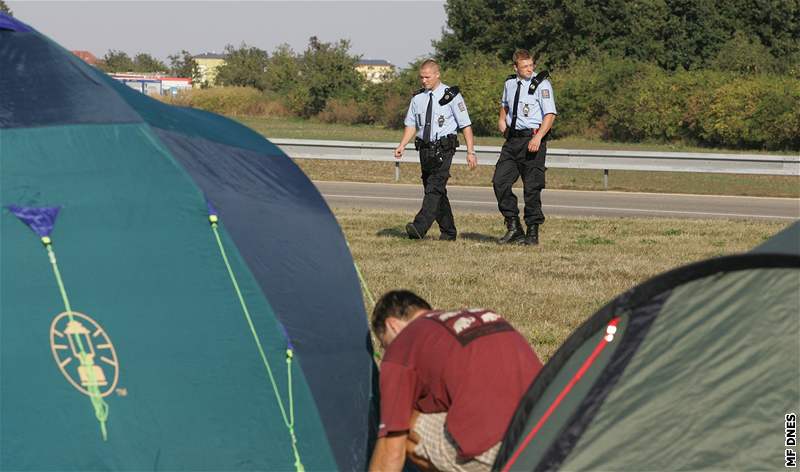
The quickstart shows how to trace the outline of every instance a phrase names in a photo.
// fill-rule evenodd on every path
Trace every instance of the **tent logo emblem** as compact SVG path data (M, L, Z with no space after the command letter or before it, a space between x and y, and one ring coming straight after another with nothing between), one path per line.
M97 322L87 315L72 311L72 318L67 311L56 316L52 322L50 329L50 346L57 365L62 373L74 387L86 395L90 395L89 387L96 386L103 398L113 392L116 387L119 376L119 364L113 344L105 331ZM82 351L86 356L86 361L82 364L80 360Z

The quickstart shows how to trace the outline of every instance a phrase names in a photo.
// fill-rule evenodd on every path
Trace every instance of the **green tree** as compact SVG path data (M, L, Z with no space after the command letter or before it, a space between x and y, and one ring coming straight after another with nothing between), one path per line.
M265 89L274 92L278 95L285 95L289 93L294 89L298 87L298 82L302 75L302 69L300 59L288 44L281 44L272 53L267 62L266 71L264 77L264 81Z
M190 78L194 81L200 80L200 74L199 67L192 54L185 50L181 50L180 52L167 56L170 64L169 70L172 75L179 77L186 77Z
M8 14L9 16L13 16L13 13L7 5L4 0L0 0L0 12Z
M166 72L168 69L166 65L161 61L153 57L147 53L138 53L133 60L134 67L132 71L137 72L146 73L157 72Z
M135 68L134 61L125 52L111 49L107 52L97 66L102 70L108 72L132 72Z
M778 72L782 68L758 38L750 37L741 32L736 32L732 38L724 44L714 59L710 60L710 66L716 70L734 72L745 74Z
M325 108L328 98L339 98L344 99L357 97L365 84L365 80L355 69L360 57L349 53L350 44L349 40L340 40L335 43L324 43L314 36L309 39L309 45L299 59L301 66L301 80L298 84L306 91L295 91L296 96L303 97L302 108L298 110L302 116L309 116L317 114Z
M546 54L551 65L569 64L577 57L591 57L604 54L651 62L670 70L704 68L715 58L724 44L738 31L758 39L774 57L782 61L796 57L800 49L800 2L794 0L539 0L533 7L530 3L475 0L448 0L445 6L448 29L435 44L438 56L446 63L454 63L464 54L477 51L494 55L507 62L515 48L525 47L539 54Z
M253 87L261 90L265 90L265 73L268 63L269 58L267 52L256 47L247 46L247 43L242 43L238 49L228 44L225 49L225 63L218 68L217 75L215 80L218 85L231 86L240 86Z
M513 70L508 64L501 61L493 55L470 52L462 55L458 63L451 68L445 69L442 74L442 80L449 85L458 85L466 103L471 121L473 130L480 135L499 135L497 123L501 97L505 79Z

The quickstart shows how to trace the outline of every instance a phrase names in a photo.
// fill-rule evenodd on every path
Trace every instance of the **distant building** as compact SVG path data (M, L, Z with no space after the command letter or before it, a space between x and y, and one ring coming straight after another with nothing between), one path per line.
M175 95L181 90L192 89L192 78L165 77L159 74L112 73L111 72L110 76L131 88L147 95L163 95L170 94Z
M88 51L82 50L75 50L71 51L74 55L78 57L88 64L94 66L96 66L99 60L95 55Z
M207 84L210 86L214 86L218 68L225 63L225 55L216 53L204 53L193 57L197 64L200 76L200 80L194 85L198 87L203 83Z
M356 66L356 71L363 75L367 80L373 83L379 83L387 80L395 73L395 66L387 61L381 59L377 60L371 59L361 59Z
M166 77L161 77L162 90L162 94L166 95L169 94L176 95L179 91L183 90L192 89L192 78Z

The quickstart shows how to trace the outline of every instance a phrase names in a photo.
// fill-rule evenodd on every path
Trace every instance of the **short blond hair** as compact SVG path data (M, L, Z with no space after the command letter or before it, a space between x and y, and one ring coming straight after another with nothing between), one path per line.
M426 59L426 60L422 62L419 68L419 70L430 67L434 68L438 72L441 70L437 61L433 59Z
M518 49L513 53L512 60L516 66L519 60L525 60L529 59L535 62L535 59L529 51L525 49Z

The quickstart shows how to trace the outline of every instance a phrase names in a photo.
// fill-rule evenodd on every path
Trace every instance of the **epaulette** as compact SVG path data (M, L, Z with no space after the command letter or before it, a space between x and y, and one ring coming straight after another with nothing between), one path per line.
M424 88L420 88L412 93L412 96L415 96L421 93L425 92L426 89Z
M459 86L452 86L447 88L446 87L443 97L438 101L439 105L446 105L456 97L460 93Z
M531 83L529 87L528 94L530 95L534 94L537 88L541 83L543 81L549 78L549 71L543 71L531 79Z
M514 79L518 78L516 74L510 74L506 79L506 81Z

